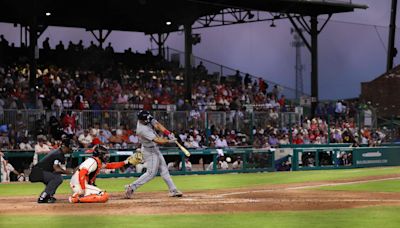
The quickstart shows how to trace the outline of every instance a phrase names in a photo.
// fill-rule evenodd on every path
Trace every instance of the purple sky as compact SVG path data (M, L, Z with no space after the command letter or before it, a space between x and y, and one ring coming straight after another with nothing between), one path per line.
M385 72L386 66L386 54L391 0L354 0L352 2L369 5L369 10L357 10L353 13L335 14L319 37L319 99L332 99L357 97L360 93L360 82L370 81ZM295 89L295 50L290 44L292 40L289 20L276 21L277 28L269 28L270 22L263 22L204 29L194 30L194 33L201 33L202 42L193 48L194 55L270 80ZM123 32L113 31L105 43L112 42L116 51L122 51L129 47L140 52L152 47L156 48L155 44L150 43L149 36L145 36L141 33ZM53 48L61 39L66 45L70 39L75 43L82 39L87 47L91 40L95 40L91 34L83 29L70 29L50 27L44 33L39 40L40 45L45 37L50 37L50 44ZM8 24L0 23L0 33L5 35L6 39L19 45L19 29ZM305 69L303 73L304 91L310 93L310 54L305 47L302 56ZM169 36L166 45L179 50L184 50L184 35L180 33L174 33ZM400 40L400 34L396 34L396 46ZM394 63L399 64L398 56ZM399 25L400 18L396 21Z

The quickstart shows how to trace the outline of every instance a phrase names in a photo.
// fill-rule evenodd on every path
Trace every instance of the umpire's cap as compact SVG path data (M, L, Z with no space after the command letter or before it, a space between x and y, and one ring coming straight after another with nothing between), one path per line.
M61 145L66 147L70 149L71 151L73 146L73 141L71 139L67 138L63 138L61 142L62 142Z
M153 118L149 112L145 110L141 110L138 114L138 119L142 121L144 121L145 125L146 124L150 123L153 119Z

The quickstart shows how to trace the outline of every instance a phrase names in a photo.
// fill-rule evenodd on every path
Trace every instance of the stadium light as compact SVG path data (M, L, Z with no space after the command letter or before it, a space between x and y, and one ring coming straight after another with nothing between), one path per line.
M172 24L172 22L171 21L167 21L166 24L168 26Z
M51 13L50 12L46 12L45 15L47 16L51 16Z

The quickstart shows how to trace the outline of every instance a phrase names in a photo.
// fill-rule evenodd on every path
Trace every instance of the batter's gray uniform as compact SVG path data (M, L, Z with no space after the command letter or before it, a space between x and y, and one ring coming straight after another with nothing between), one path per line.
M145 125L138 121L137 126L136 132L139 137L139 141L142 145L141 149L143 153L144 160L146 164L147 171L129 186L134 191L144 184L150 181L156 176L158 171L165 182L168 186L170 192L176 192L177 190L175 185L169 173L167 165L165 160L159 149L157 144L153 140L158 137L153 127L157 122L154 118L150 124Z

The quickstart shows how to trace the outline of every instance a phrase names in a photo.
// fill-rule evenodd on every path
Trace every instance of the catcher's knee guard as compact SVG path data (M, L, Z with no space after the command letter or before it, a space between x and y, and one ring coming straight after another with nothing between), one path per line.
M107 192L104 192L104 193L100 195L98 194L93 194L81 197L73 197L75 196L70 197L69 201L72 203L104 203L108 201L109 197L109 196Z

